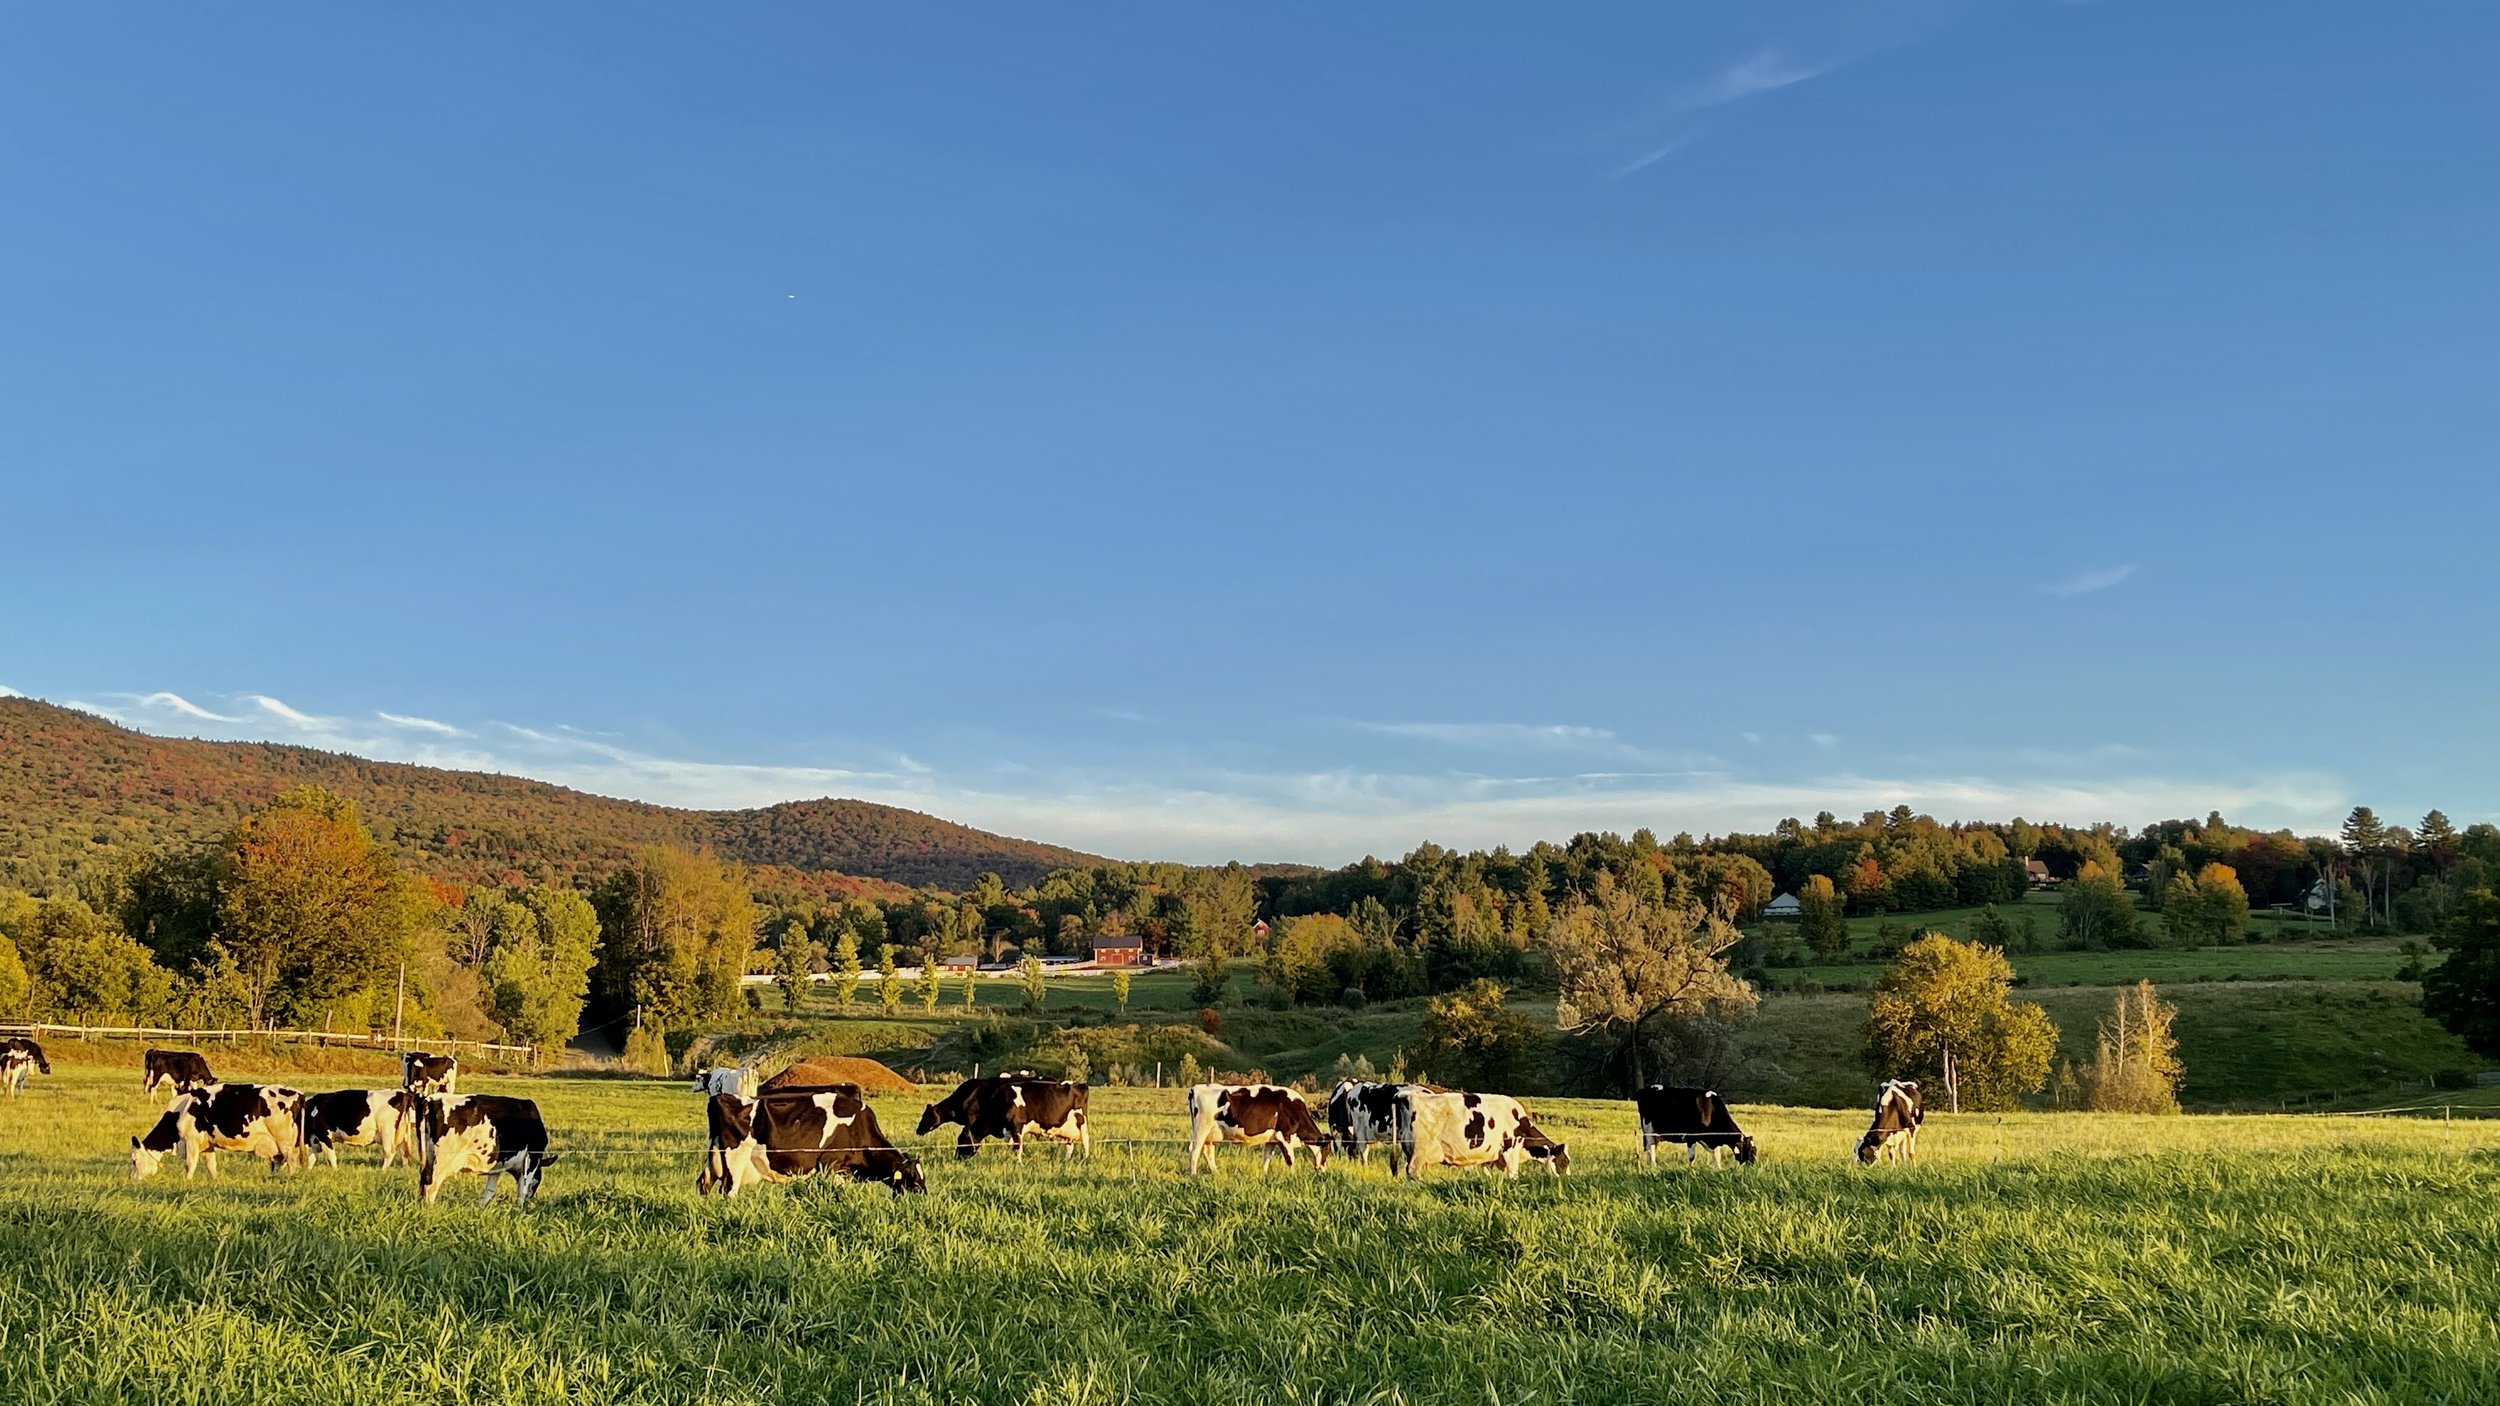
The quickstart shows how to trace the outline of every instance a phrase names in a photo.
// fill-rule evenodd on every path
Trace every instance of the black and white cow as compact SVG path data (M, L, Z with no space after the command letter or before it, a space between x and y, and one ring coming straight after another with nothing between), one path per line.
M143 1094L153 1096L160 1087L170 1089L174 1096L190 1093L217 1082L205 1058L196 1052L150 1048L144 1054Z
M1872 1164L1882 1157L1888 1157L1906 1164L1914 1162L1916 1135L1924 1117L1919 1085L1910 1081L1892 1080L1880 1086L1871 1125L1856 1147L1856 1158L1861 1163Z
M1638 1153L1645 1166L1654 1168L1658 1143L1682 1143L1688 1148L1688 1164L1703 1148L1712 1151L1714 1166L1720 1165L1724 1154L1732 1149L1739 1164L1751 1164L1759 1158L1755 1140L1738 1128L1723 1098L1713 1089L1654 1085L1635 1091L1634 1098L1639 1120Z
M561 1157L548 1152L548 1133L534 1100L494 1095L449 1095L419 1099L420 1201L433 1204L444 1182L458 1174L476 1171L486 1178L480 1205L491 1202L500 1184L498 1175L511 1175L520 1203L526 1207L543 1179L544 1171Z
M1447 1092L1436 1085L1384 1083L1346 1079L1334 1086L1324 1110L1332 1145L1341 1153L1357 1157L1366 1165L1374 1144L1386 1145L1391 1154L1393 1172L1397 1168L1400 1149L1395 1136L1398 1110L1408 1094Z
M131 1138L131 1162L134 1181L154 1174L167 1154L180 1150L188 1180L204 1159L213 1180L218 1176L216 1154L224 1150L269 1158L274 1171L299 1167L303 1160L300 1123L303 1094L285 1086L212 1083L178 1096L147 1134Z
M1317 1167L1324 1167L1329 1144L1307 1102L1293 1089L1271 1084L1233 1086L1200 1083L1187 1089L1187 1104L1191 1124L1188 1172L1197 1173L1203 1160L1211 1171L1214 1146L1220 1141L1264 1148L1263 1167L1281 1149L1288 1167L1292 1167L1296 1150L1309 1150Z
M383 1168L388 1169L400 1158L415 1159L418 1154L418 1121L420 1096L401 1089L352 1089L308 1095L302 1104L302 1140L308 1160L326 1154L334 1170L339 1164L337 1149L341 1146L375 1146L381 1150Z
M1066 1142L1066 1155L1072 1157L1081 1149L1090 1157L1089 1086L1081 1082L1044 1080L1027 1071L969 1079L940 1101L925 1106L916 1132L923 1137L950 1123L961 1124L956 1147L958 1157L973 1157L980 1143L993 1137L1008 1140L1020 1158L1026 1136L1042 1137Z
M692 1079L693 1091L707 1095L734 1094L744 1098L753 1098L757 1092L757 1075L753 1069L743 1066L714 1066L697 1072Z
M13 1097L22 1091L31 1072L39 1072L48 1075L52 1072L42 1047L33 1038L11 1037L0 1041L0 1089Z
M431 1056L418 1052L403 1052L401 1056L403 1077L402 1089L421 1096L455 1095L457 1091L458 1063L455 1055Z
M717 1188L727 1197L756 1184L791 1181L818 1174L886 1185L896 1196L927 1191L918 1160L895 1148L883 1133L872 1109L852 1093L781 1091L746 1099L733 1094L715 1094L706 1106L710 1145L697 1188L700 1194Z
M1401 1102L1397 1132L1406 1177L1415 1178L1422 1166L1499 1167L1506 1178L1515 1180L1526 1161L1538 1160L1558 1177L1568 1171L1568 1145L1553 1141L1537 1129L1523 1104L1508 1096L1462 1092L1409 1094Z

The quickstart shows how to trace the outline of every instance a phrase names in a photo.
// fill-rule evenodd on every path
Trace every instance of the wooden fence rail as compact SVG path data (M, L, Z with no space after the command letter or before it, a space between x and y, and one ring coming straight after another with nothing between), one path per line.
M325 1031L281 1030L191 1030L155 1027L96 1027L0 1021L0 1036L69 1037L84 1041L99 1039L153 1039L190 1043L222 1042L232 1046L247 1040L309 1042L320 1048L336 1046L381 1049L443 1050L455 1054L466 1051L511 1057L535 1065L538 1051L530 1047L443 1038L408 1037L396 1040L389 1036Z

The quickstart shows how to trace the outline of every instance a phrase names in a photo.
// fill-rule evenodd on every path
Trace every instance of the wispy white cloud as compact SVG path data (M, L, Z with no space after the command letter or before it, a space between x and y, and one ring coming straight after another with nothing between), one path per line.
M127 724L128 720L124 713L106 706L78 699L62 699L61 706L90 713L116 723Z
M1757 746L1761 745L1763 741L1762 735L1757 732L1745 731L1738 735L1749 744Z
M1353 726L1368 732L1416 739L1456 748L1564 748L1615 745L1619 740L1612 730L1588 726L1564 724L1410 722L1357 722Z
M241 701L252 704L263 711L285 721L299 725L311 725L325 722L302 712L273 697L256 694L240 695Z
M1691 86L1676 101L1672 110L1678 113L1698 112L1808 81L1843 68L1850 59L1805 62L1792 58L1776 47L1767 47Z
M1807 734L1809 741L1819 748L1826 751L1832 751L1838 748L1840 739L1834 734L1823 732L1815 732Z
M1689 146L1698 138L1700 132L1696 130L1678 134L1659 145L1638 155L1615 169L1611 174L1613 179L1622 179L1647 168Z
M232 723L240 719L214 712L192 702L178 693L159 691L133 697L132 701L141 708L161 709L198 720Z
M376 715L383 720L398 726L448 737L465 737L471 735L464 730L449 724L426 718L397 714L380 710Z
M2117 565L2088 569L2066 578L2042 585L2041 589L2044 593L2058 598L2068 598L2109 589L2129 579L2137 569L2133 562Z

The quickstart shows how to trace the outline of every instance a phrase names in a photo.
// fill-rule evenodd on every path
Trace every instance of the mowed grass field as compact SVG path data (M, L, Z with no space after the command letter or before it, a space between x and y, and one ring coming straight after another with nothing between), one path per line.
M476 1206L474 1179L420 1208L412 1170L381 1171L367 1151L349 1169L280 1176L231 1158L220 1183L128 1179L127 1138L153 1119L125 1069L67 1068L0 1112L0 1402L577 1402L2007 1402L2483 1401L2500 1374L2500 1123L2238 1117L2155 1120L2069 1115L1931 1117L1917 1167L1860 1168L1846 1158L1864 1114L1740 1107L1766 1154L1759 1167L1635 1169L1627 1105L1553 1100L1538 1111L1576 1158L1567 1180L1439 1171L1409 1185L1372 1166L1286 1171L1229 1148L1213 1177L1183 1178L1177 1090L1098 1090L1100 1153L1090 1162L988 1154L963 1165L912 1133L917 1099L880 1100L880 1119L927 1160L931 1194L896 1201L880 1188L812 1184L705 1202L691 1192L701 1141L698 1097L656 1080L478 1079L480 1087L538 1098L563 1154L537 1207Z

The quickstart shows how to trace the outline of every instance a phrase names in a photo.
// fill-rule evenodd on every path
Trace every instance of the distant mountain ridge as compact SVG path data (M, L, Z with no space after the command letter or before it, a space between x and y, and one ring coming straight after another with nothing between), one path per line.
M1059 846L1000 836L900 808L847 799L797 801L752 810L691 810L603 797L525 778L376 761L294 745L173 739L136 732L90 714L29 699L0 697L0 886L55 888L101 854L207 840L290 786L320 785L355 802L375 834L415 868L461 882L496 881L511 873L549 881L604 870L654 842L709 848L724 857L812 876L846 876L908 886L966 887L982 872L997 872L1013 887L1025 886L1054 868L1099 864L1100 858Z

